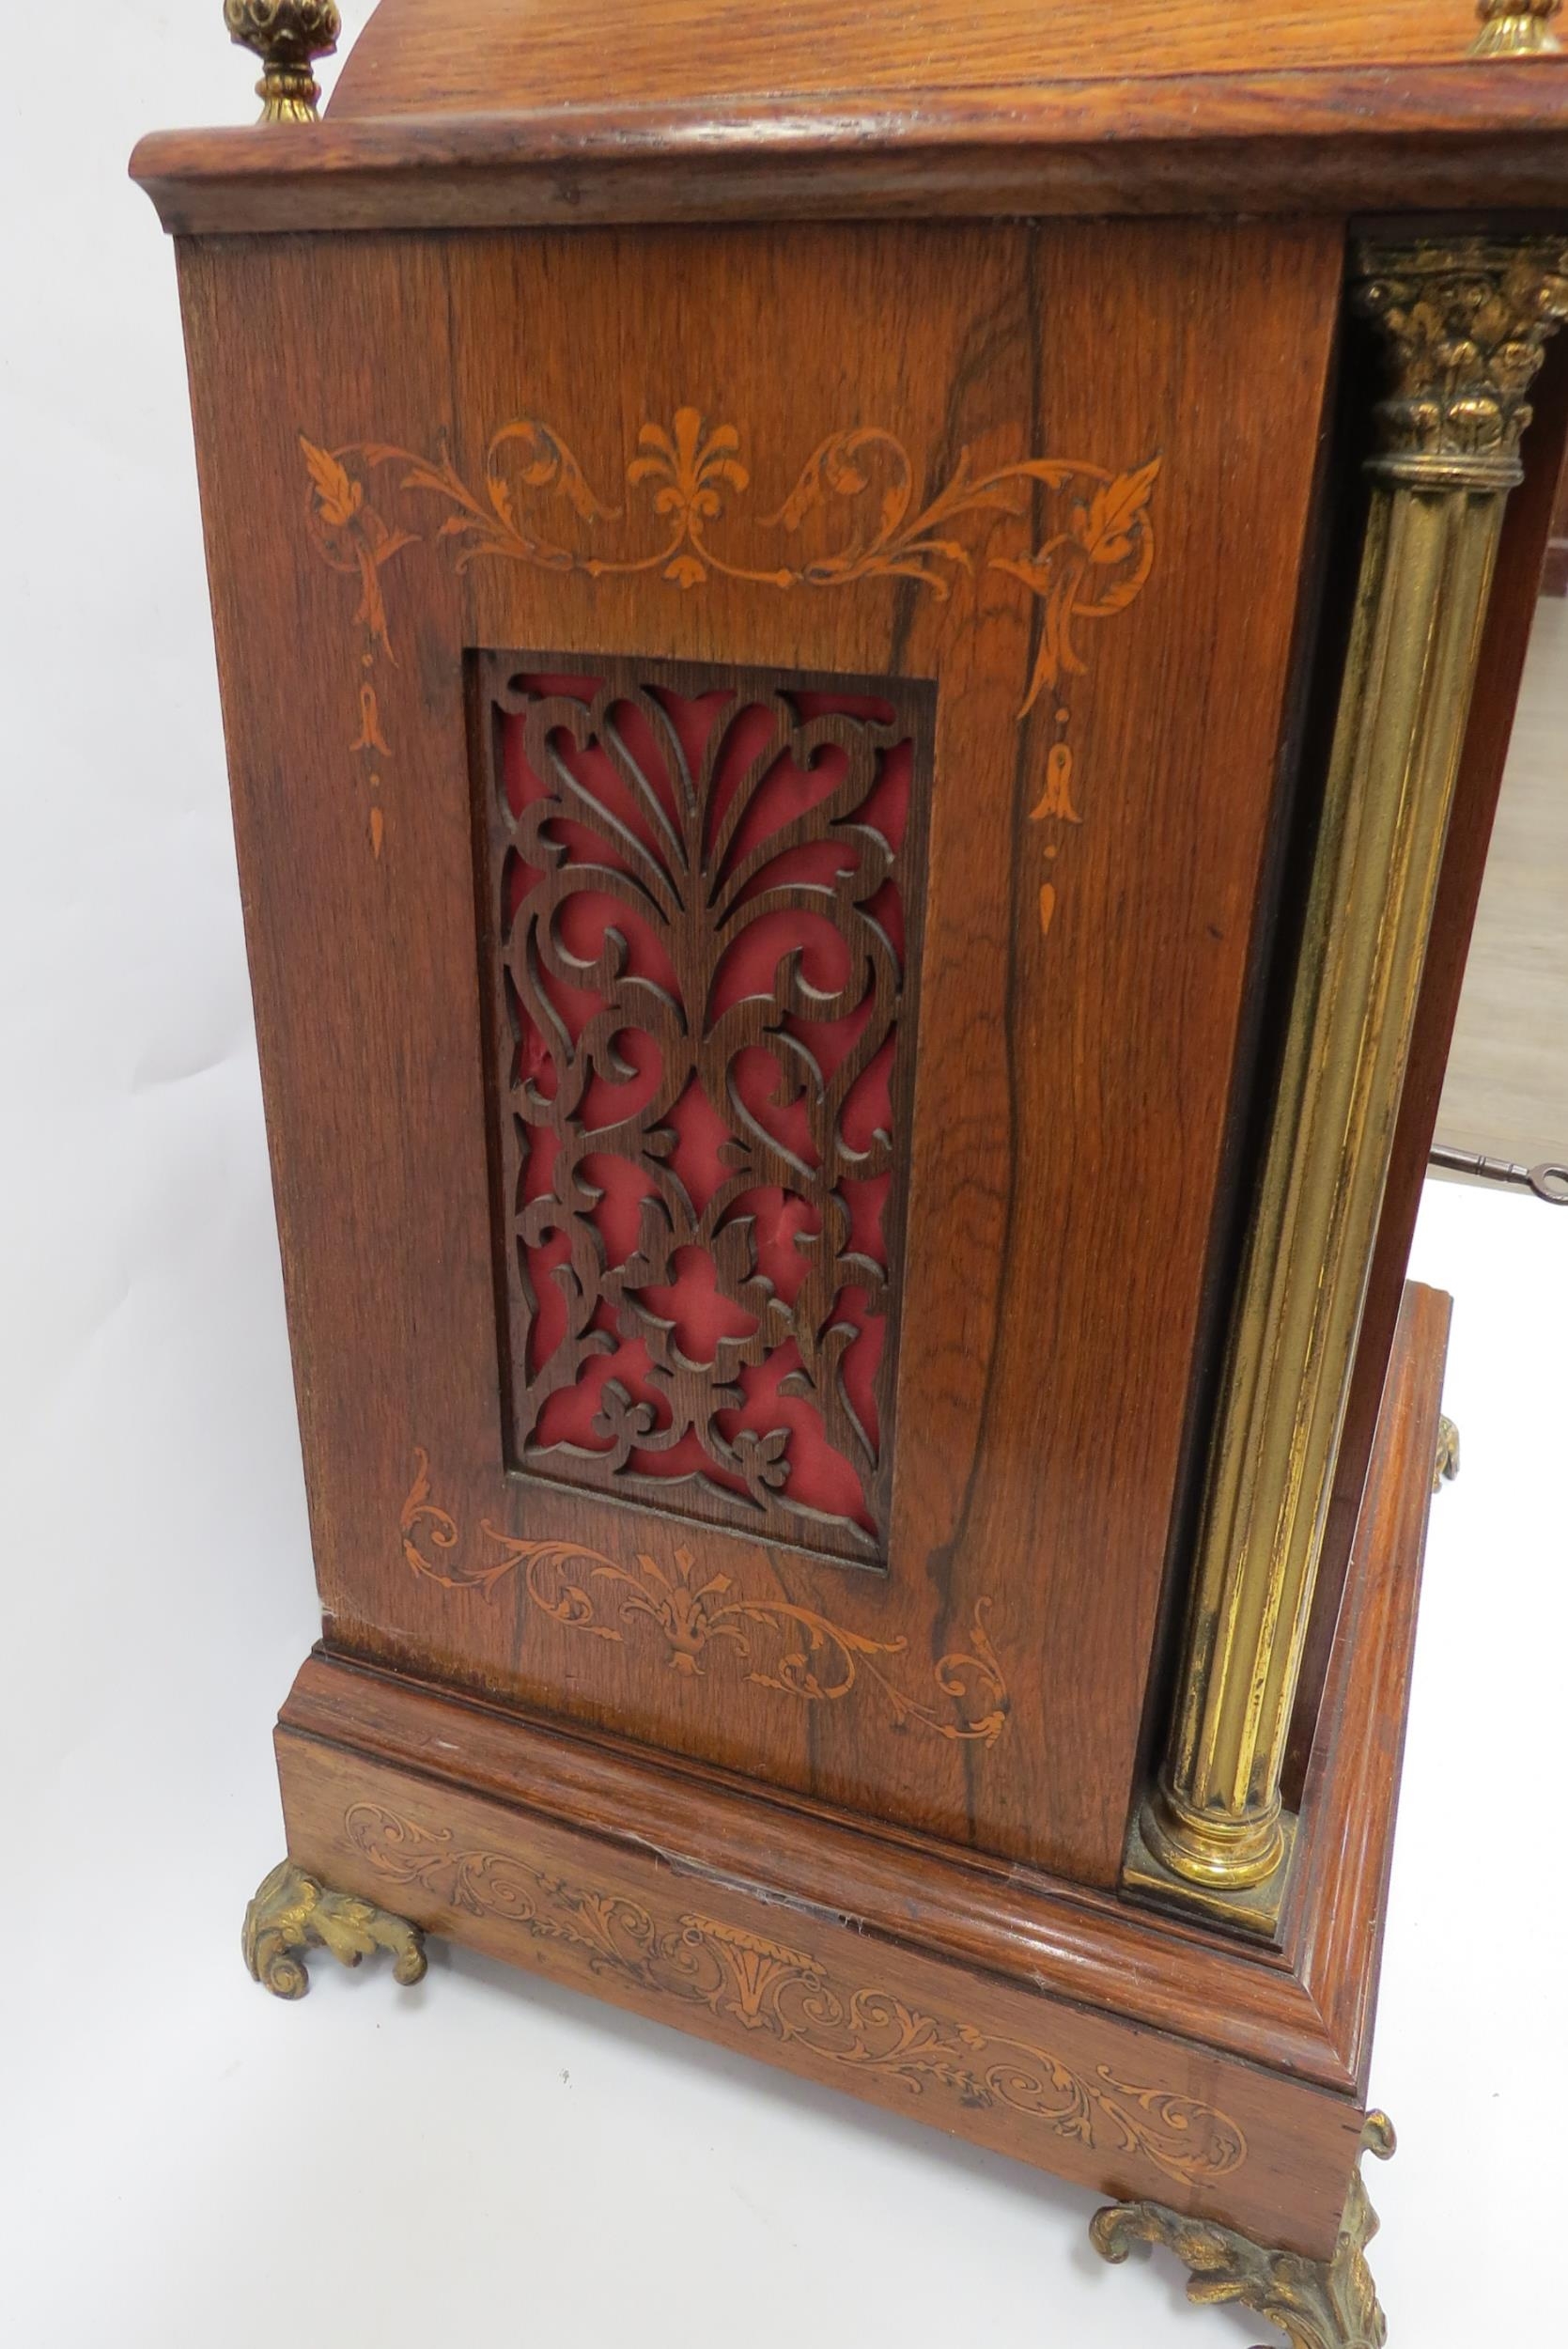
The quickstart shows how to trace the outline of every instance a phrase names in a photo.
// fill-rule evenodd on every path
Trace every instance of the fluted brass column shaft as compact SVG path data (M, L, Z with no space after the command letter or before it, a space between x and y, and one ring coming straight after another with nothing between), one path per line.
M1251 1231L1199 1568L1191 1648L1172 1738L1164 1801L1174 1832L1150 1839L1177 1872L1241 1886L1269 1875L1281 1858L1279 1775L1407 1046L1502 506L1501 493L1426 492L1380 486L1373 494L1351 672L1310 896L1306 945L1256 1220Z
M1356 298L1389 337L1397 387L1379 411L1386 446L1370 465L1374 488L1281 1068L1229 1344L1165 1767L1141 1818L1142 1852L1128 1879L1236 1911L1236 1922L1266 1927L1279 1902L1248 1894L1282 1875L1286 1843L1280 1780L1506 494L1520 475L1517 443L1530 413L1524 401L1546 334L1568 310L1562 244L1467 241L1361 251Z

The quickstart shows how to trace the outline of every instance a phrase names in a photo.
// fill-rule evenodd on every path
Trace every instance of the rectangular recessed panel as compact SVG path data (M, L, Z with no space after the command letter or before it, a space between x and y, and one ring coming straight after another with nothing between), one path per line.
M614 660L488 654L477 663L482 934L505 1416L513 1469L874 1565L884 1556L892 1471L895 1348L934 694L923 685Z

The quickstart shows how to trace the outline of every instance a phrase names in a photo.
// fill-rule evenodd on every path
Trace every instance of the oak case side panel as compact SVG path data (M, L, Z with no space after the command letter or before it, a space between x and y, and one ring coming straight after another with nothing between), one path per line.
M1107 1886L1119 1864L1207 1253L1340 269L1337 230L1097 226L327 240L187 247L183 279L236 804L318 1563L330 1643ZM930 683L937 713L887 1575L860 1575L807 1550L508 1474L502 1447L463 680L470 652L544 646L564 662L609 656Z

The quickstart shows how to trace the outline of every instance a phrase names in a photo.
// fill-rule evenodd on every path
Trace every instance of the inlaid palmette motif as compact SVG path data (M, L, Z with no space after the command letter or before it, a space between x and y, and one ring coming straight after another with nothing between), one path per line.
M1079 2072L1048 2048L913 2005L873 1982L850 1982L811 1951L688 1909L660 1915L635 1899L556 1875L505 1854L463 1844L450 1828L427 1827L368 1800L350 1805L343 1820L348 1842L390 1886L414 1887L449 1912L499 1920L524 1934L544 1960L556 1949L590 1974L774 2041L838 2073L893 2081L914 2098L932 2098L964 2108L1001 2107L1078 2143L1144 2159L1182 2185L1205 2184L1234 2174L1248 2158L1242 2127L1225 2112L1191 2095L1121 2078L1105 2063Z

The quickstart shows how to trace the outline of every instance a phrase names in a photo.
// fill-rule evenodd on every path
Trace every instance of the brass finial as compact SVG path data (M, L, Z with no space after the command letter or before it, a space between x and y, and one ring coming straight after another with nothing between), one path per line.
M1557 53L1561 45L1550 27L1552 19L1559 11L1562 0L1478 0L1478 10L1483 25L1468 53L1474 56L1498 56Z
M263 99L262 123L316 123L320 89L312 69L312 59L334 53L342 27L336 0L225 0L225 19L233 41L251 50L263 60L264 72L256 93Z

